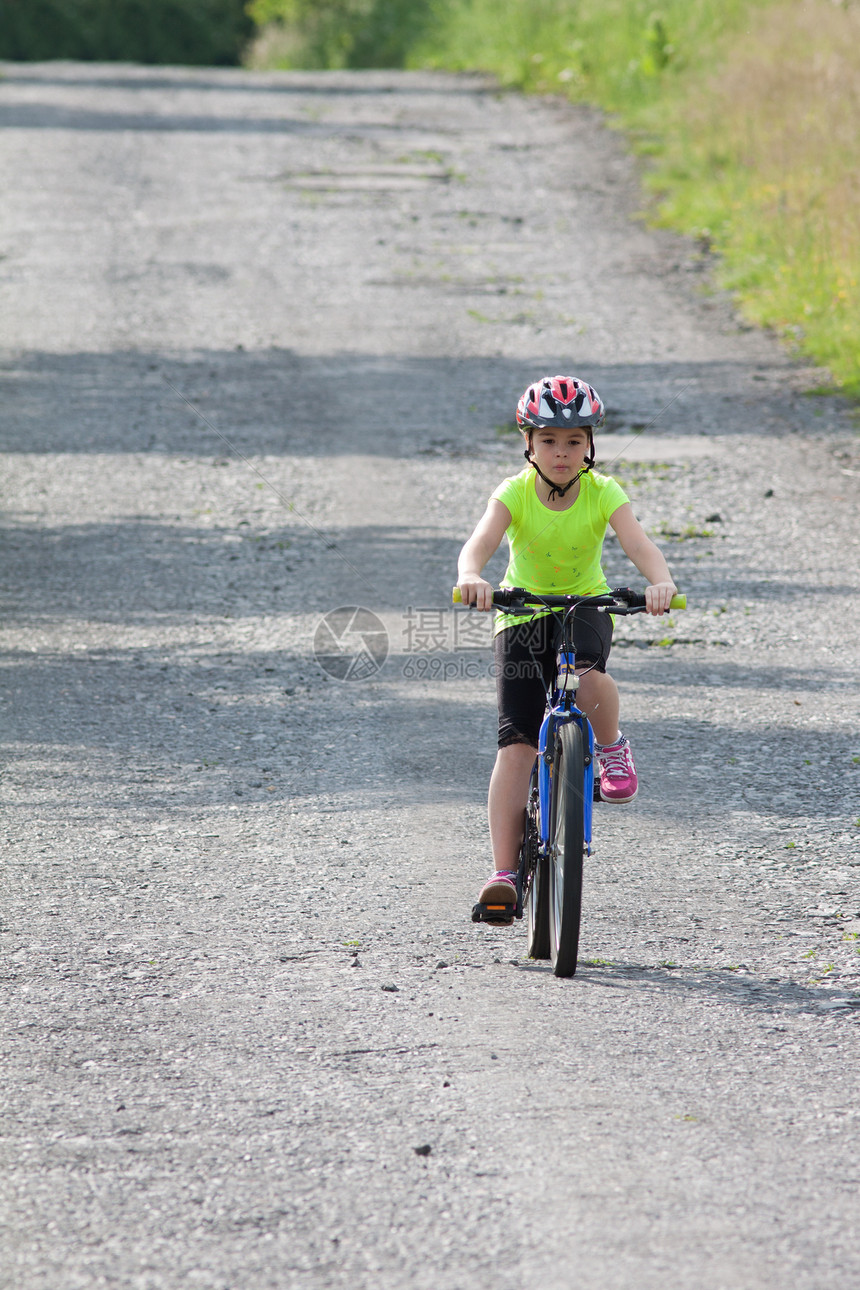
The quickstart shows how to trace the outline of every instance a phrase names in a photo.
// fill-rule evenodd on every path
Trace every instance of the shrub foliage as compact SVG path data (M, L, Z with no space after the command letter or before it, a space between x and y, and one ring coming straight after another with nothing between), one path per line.
M436 10L433 0L249 0L247 11L258 26L277 25L293 33L295 38L289 47L291 51L278 59L281 65L322 68L395 68L405 66L412 50L435 21Z
M30 61L59 59L125 61L155 64L237 65L254 24L245 12L244 0L0 0L0 59Z

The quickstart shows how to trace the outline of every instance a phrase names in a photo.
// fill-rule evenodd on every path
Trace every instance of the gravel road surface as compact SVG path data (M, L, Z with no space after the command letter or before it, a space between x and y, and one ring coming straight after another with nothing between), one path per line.
M0 68L0 327L3 449L3 977L0 1285L9 1290L523 1290L826 1290L860 1284L858 1125L860 990L857 423L837 398L804 393L822 379L736 319L726 298L708 291L705 253L637 221L637 177L619 139L586 110L500 93L480 78L378 73L283 75L56 63ZM525 956L525 930L474 928L469 910L489 863L483 806L496 729L486 618L448 611L457 552L496 483L522 462L511 415L526 382L553 369L588 376L611 409L598 458L623 481L691 601L686 614L620 623L613 660L643 785L630 808L599 807L577 977L563 982ZM609 575L636 581L616 545L606 545ZM351 628L330 610L368 610Z

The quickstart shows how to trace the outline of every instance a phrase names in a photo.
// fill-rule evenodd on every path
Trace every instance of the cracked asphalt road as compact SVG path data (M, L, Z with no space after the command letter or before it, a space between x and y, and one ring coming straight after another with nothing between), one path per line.
M15 1289L462 1290L843 1288L860 1278L856 1150L860 964L857 526L860 450L850 409L831 396L804 393L821 379L736 318L693 245L642 226L635 168L596 116L565 104L502 94L482 78L406 74L278 74L71 64L3 65L0 81L0 331L3 450L3 1088L1 1286ZM457 552L496 483L521 460L511 415L524 384L549 369L587 375L611 409L598 457L628 486L638 515L662 543L691 608L667 623L620 623L612 662L643 782L631 808L598 810L577 977L563 983L525 957L525 931L473 928L468 912L488 863L483 800L495 748L487 621L447 610ZM388 655L365 679L331 680L313 655L321 618L341 605L367 608L385 624ZM606 566L627 582L624 558L609 543Z

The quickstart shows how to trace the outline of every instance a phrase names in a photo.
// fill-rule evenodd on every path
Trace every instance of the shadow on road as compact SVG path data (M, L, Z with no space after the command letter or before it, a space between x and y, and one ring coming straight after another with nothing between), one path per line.
M76 651L57 653L8 652L3 670L7 701L4 741L9 759L35 758L46 803L50 799L51 766L65 764L84 747L100 761L107 797L156 781L186 802L231 800L234 792L272 802L312 792L324 772L327 788L347 794L384 792L397 803L483 799L494 752L496 715L488 654L477 651L459 656L457 674L447 681L415 679L415 654L397 653L368 681L340 682L329 679L313 658L310 641L265 649L207 645L204 633L195 640ZM845 820L846 810L841 778L844 750L836 742L809 762L810 740L804 729L776 728L771 736L780 753L770 765L731 764L731 752L745 749L749 731L739 726L715 727L704 721L663 718L625 723L636 743L644 791L630 814L631 828L648 828L650 816L686 830L690 823L689 784L700 785L702 814L709 818L750 808L762 819L782 823L794 819Z
M65 354L30 352L6 356L0 367L4 409L3 449L16 452L221 454L232 449L248 455L294 454L327 458L334 452L412 458L420 451L461 453L471 443L499 443L498 432L510 428L513 406L535 366L498 357L466 358L371 357L352 353L310 357L285 349L207 351L186 354L134 351ZM744 387L755 364L723 362L591 366L588 375L614 409L610 448L621 450L628 439L656 442L680 434L711 432L726 435L785 435L784 396L764 390L757 397L755 432L750 429L748 407L725 392ZM201 291L212 266L174 263L158 266L163 276L201 276ZM543 357L546 371L570 366L569 355ZM135 284L126 278L115 286L119 297ZM152 277L154 265L141 266L140 279Z
M426 77L389 71L348 72L342 77L337 73L299 72L249 73L243 70L221 69L213 75L213 69L201 69L197 75L185 68L169 73L141 67L125 66L123 78L112 75L108 64L103 75L88 74L78 65L52 71L50 66L40 65L37 72L27 71L25 65L6 62L3 67L3 76L10 85L56 86L119 91L127 96L130 92L176 91L211 92L220 96L232 92L244 97L294 95L319 97L327 100L342 97L375 97L390 92L400 99L411 96L440 96L446 99L460 95L473 97L483 91L497 95L499 88L491 78L477 74Z
M780 1015L800 1013L825 1013L853 1020L860 1014L860 995L813 983L805 985L778 978L764 980L746 972L725 968L688 970L681 965L655 967L632 963L591 963L581 960L568 988L600 986L611 989L626 989L635 985L638 994L650 992L698 998L732 1006L740 1005L753 1011L776 1019ZM518 971L551 974L550 963L530 962L517 964Z

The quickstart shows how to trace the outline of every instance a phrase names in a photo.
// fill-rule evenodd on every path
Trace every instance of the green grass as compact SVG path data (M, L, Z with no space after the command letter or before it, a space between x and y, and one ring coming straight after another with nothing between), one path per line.
M751 10L775 0L668 0L655 6L654 0L504 0L442 0L433 7L434 19L410 53L410 63L463 70L478 69L493 72L503 83L533 92L563 92L570 98L593 102L626 117L663 97L666 80L711 64L714 49L727 33L743 30Z
M643 159L652 221L684 232L715 253L716 282L732 291L748 320L775 330L793 347L827 369L844 392L860 397L860 183L857 122L860 118L860 5L821 0L558 0L253 0L248 11L269 33L258 47L257 64L295 66L402 66L491 72L505 85L535 93L554 93L602 107Z

